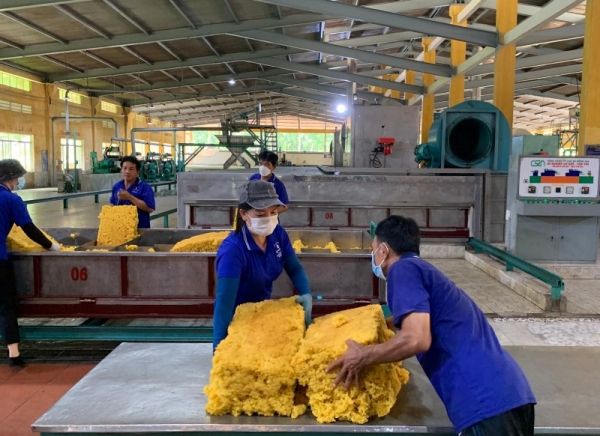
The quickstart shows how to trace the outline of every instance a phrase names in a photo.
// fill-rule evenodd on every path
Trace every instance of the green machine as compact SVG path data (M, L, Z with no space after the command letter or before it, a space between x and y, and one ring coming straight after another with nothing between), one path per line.
M514 155L538 155L536 154L555 156L559 156L560 140L560 136L530 135L524 136L516 136L512 138L512 145L511 154Z
M141 162L140 178L144 181L150 183L161 181L170 181L175 180L176 169L175 168L175 162L173 158L170 154L162 154L154 152L150 152Z
M120 146L111 144L103 150L103 160L99 161L97 154L94 150L90 154L92 165L93 174L101 174L120 173L120 168L119 163L122 156Z

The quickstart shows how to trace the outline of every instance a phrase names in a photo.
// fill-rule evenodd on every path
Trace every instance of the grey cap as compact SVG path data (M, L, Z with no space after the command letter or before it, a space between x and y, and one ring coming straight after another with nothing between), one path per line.
M5 159L0 161L0 183L5 182L19 178L26 174L27 172L18 160L12 159Z
M254 180L247 183L241 187L241 192L239 200L240 204L246 203L254 209L262 210L272 206L282 206L284 205L279 199L273 184L262 180Z

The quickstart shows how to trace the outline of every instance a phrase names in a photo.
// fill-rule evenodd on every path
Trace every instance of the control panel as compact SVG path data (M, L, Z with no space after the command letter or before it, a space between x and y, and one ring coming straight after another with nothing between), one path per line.
M597 203L599 193L600 157L569 157L527 156L521 158L519 164L519 171L518 198L522 201L529 203L569 203L580 204Z

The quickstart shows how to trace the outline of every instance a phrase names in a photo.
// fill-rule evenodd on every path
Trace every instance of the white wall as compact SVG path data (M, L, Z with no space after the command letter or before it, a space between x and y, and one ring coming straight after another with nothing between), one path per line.
M414 161L414 147L419 144L420 120L420 108L416 106L354 106L354 115L352 119L352 167L369 167L369 156L377 144L377 139L381 137L392 137L396 140L391 154L385 157L385 168L414 168L418 165ZM377 156L384 164L383 152Z

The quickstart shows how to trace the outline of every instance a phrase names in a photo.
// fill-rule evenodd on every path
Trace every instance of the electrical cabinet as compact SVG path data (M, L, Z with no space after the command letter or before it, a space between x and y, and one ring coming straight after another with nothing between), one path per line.
M506 249L517 256L530 261L565 262L595 262L597 258L598 242L600 227L600 197L599 193L600 161L599 157L564 157L539 155L533 156L511 155L507 191L507 204L505 234Z
M598 217L556 217L520 216L517 225L516 237L519 242L516 247L516 255L525 259L537 261L555 261L564 262L568 261L581 262L596 262L597 244L597 237L593 236L599 234Z

